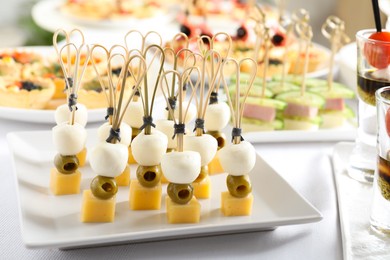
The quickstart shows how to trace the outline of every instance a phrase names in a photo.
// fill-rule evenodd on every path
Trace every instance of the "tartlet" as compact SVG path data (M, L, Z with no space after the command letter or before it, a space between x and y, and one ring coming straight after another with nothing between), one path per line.
M3 80L0 83L0 106L20 108L33 109L41 109L45 108L47 104L52 97L54 93L55 89L53 81L49 79L39 78L31 80L21 80L11 81Z

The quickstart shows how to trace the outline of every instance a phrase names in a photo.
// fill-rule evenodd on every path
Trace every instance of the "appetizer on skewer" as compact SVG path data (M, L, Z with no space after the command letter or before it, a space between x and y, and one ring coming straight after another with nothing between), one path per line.
M203 54L197 54L197 56L201 65L199 77L200 82L198 90L194 89L193 91L200 91L199 92L195 99L197 108L197 117L195 121L194 135L185 135L184 150L189 150L198 152L201 157L201 167L199 170L199 177L193 182L194 190L194 194L198 199L200 198L205 199L210 197L211 191L211 185L208 173L208 165L214 157L218 148L218 144L215 138L209 134L205 134L205 127L204 129L205 122L204 118L209 104L210 97L216 82L219 77L218 73L221 65L221 56L215 51L210 49ZM207 93L205 89L205 83L207 79L209 87Z
M106 103L107 107L107 114L105 119L109 121L105 123L98 128L98 139L101 141L105 141L107 137L110 133L115 119L114 117L115 109L118 105L119 99L123 100L127 100L131 94L134 86L136 86L135 82L137 82L137 76L142 75L142 71L139 73L135 73L132 64L129 64L128 70L124 71L124 66L129 56L125 48L119 45L114 45L108 50L104 47L100 45L94 45L91 49L91 56L93 57L95 50L99 49L103 50L106 55L106 61L107 67L103 70L107 70L107 75L103 75L99 72L98 68L94 62L92 62L93 66L95 69L98 83L100 83L101 94L104 98L103 103ZM132 135L132 128L122 120L119 126L121 130L121 138L118 142L128 147L130 146ZM114 178L118 186L128 186L130 182L130 168L127 164L122 173ZM125 82L124 88L122 92L122 82ZM136 88L134 95L139 92ZM119 66L121 62L123 66Z
M91 181L90 189L84 190L81 213L81 222L113 222L115 217L116 195L118 188L116 178L125 172L127 167L128 153L128 146L130 143L131 132L129 126L125 132L122 123L123 117L125 109L121 106L127 106L135 93L138 89L144 76L141 72L131 91L129 98L125 101L124 93L126 86L126 76L127 71L131 71L131 66L132 62L137 62L142 69L139 71L146 72L146 63L142 56L136 55L130 57L122 56L124 63L118 81L114 83L111 79L109 86L110 92L114 93L116 88L120 85L119 97L117 98L112 94L113 103L109 103L113 110L112 116L110 113L110 122L100 127L98 132L100 141L91 151L90 160L91 169L98 175ZM110 63L115 54L110 57L108 63Z
M238 79L236 85L236 91L235 106L233 106L230 96L227 94L228 101L232 114L233 125L232 134L232 143L227 145L218 152L223 169L228 173L226 181L228 191L222 192L221 195L221 211L226 216L234 216L251 215L253 202L252 188L248 174L250 173L254 166L256 161L256 153L254 147L248 142L243 139L241 135L241 120L246 100L256 75L257 65L255 61L248 58L238 62L233 59L229 59L224 62L221 72L226 92L228 94L228 88L224 76L224 71L223 69L227 62L234 62L236 69L236 78ZM240 76L240 65L245 62L249 62L252 69L251 77L248 83L246 94L242 100L239 95L241 84L239 80Z
M343 44L348 43L350 39L345 33L345 25L342 20L335 16L329 16L326 20L322 27L321 32L331 42L331 54L327 82L326 86L318 86L310 88L313 92L320 93L326 100L324 108L320 110L320 113L322 120L321 128L333 128L342 126L349 115L353 117L353 113L351 109L345 105L344 98L354 98L354 93L352 90L348 91L333 82L333 70L336 52L342 47Z
M323 107L325 103L325 99L319 95L306 90L306 83L305 81L309 58L309 49L312 37L313 36L311 28L306 22L299 22L296 26L298 32L303 40L305 40L305 60L300 91L291 91L278 94L275 98L276 99L286 102L287 106L283 113L284 129L291 130L317 130L321 123L321 119L318 115L318 110Z
M131 150L135 160L139 164L136 173L138 179L130 181L129 206L131 210L157 210L161 208L161 197L162 193L161 182L161 173L160 164L162 156L166 153L168 141L166 135L154 128L155 127L152 116L156 92L161 79L165 57L163 49L158 45L152 44L145 49L142 56L146 59L150 55L151 59L147 66L147 72L143 80L141 95L144 111L143 124L140 128L141 132L133 139L131 146ZM153 78L152 72L149 69L154 66L158 66L157 77ZM153 93L149 94L151 89Z
M221 131L228 125L230 118L230 110L226 102L220 101L218 96L221 83L220 70L221 68L214 59L211 64L210 75L219 75L216 80L212 82L214 85L209 85L209 87L212 91L209 98L209 103L204 116L206 133L214 137L217 141L218 146L217 150L219 150L225 146L226 142L226 135ZM229 35L225 33L216 33L210 41L210 49L217 50L221 56L221 62L227 59L231 52L232 41ZM208 171L210 175L224 172L219 160L217 153L208 165ZM221 36L225 38L223 40L219 40Z
M153 43L160 46L162 45L162 38L157 32L151 31L143 35L140 31L136 30L129 30L124 37L125 46L128 54L134 53L142 55L147 47L153 44ZM140 92L138 90L134 95L132 100L126 109L126 112L124 116L124 122L131 126L132 130L132 141L141 131L140 129L143 124L144 107ZM129 153L128 164L137 164L132 154L131 145L129 147Z
M89 47L85 45L83 41L78 47L73 43L68 43L63 47L60 50L56 42L59 34L62 33L68 35L78 31L82 37L82 32L78 30L73 30L69 33L63 30L59 30L54 33L53 39L53 43L59 57L62 57L63 52L66 51L68 56L74 51L76 59L76 66L72 67L69 63L64 64L61 59L60 63L65 77L67 89L67 109L63 106L56 111L55 116L58 124L52 129L54 146L59 153L55 156L54 160L55 168L51 168L50 181L50 186L51 192L55 195L75 194L80 192L81 173L77 169L85 163L86 151L85 144L87 135L84 127L87 119L86 110L82 109L78 112L77 95L86 66L86 62L79 68L81 55L84 48L89 52ZM89 55L85 58L89 60Z
M184 120L189 107L187 103L187 107L183 105L184 93L182 85L187 83L191 85L192 89L196 90L200 82L199 78L199 68L195 67L191 67L184 70L182 74L175 71L169 71L165 73L164 77L171 73L178 81L178 102L177 106L178 114L177 118L171 106L167 105L174 123L174 134L173 139L176 135L177 145L176 151L164 154L161 161L161 167L169 183L167 187L166 208L168 223L174 224L181 223L198 223L200 220L200 204L194 195L193 183L198 176L201 165L201 157L199 153L195 151L184 151L184 144L185 125ZM197 72L198 79L194 86L190 79L190 73ZM167 102L169 102L164 90L164 81L162 81L161 87Z

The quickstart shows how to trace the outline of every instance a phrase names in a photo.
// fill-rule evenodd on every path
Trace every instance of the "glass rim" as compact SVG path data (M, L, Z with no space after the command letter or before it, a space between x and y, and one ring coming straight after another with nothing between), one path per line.
M390 87L390 86L385 86L381 88L380 87L377 91L376 89L375 95L377 103L378 104L379 102L384 103L390 105L390 93L389 94L389 98L387 98L383 97L382 93L386 91L390 92Z
M371 34L376 32L376 29L372 28L373 29L367 29L359 30L356 34L356 39L358 39L362 41L369 42L375 44L375 43L388 44L390 45L390 42L386 42L377 40L369 39L369 37ZM385 32L389 32L390 31L384 30L381 31ZM369 35L366 34L370 33L369 34Z

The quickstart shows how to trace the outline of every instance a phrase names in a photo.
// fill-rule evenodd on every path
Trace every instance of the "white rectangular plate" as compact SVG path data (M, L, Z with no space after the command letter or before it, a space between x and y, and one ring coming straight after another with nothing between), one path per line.
M7 134L7 139L12 155L17 186L18 188L20 216L22 235L25 245L30 248L69 248L144 241L169 239L183 237L204 236L212 234L219 234L273 229L278 226L315 222L322 220L322 215L300 195L258 155L256 164L250 175L253 187L254 202L252 215L239 217L224 217L220 211L220 193L226 190L226 174L211 176L212 186L212 194L210 199L200 200L202 210L200 223L194 224L168 224L166 218L165 204L163 199L161 210L141 211L130 211L128 205L129 187L120 187L117 196L116 214L114 223L80 223L81 194L62 196L55 196L51 195L48 187L49 183L49 173L55 153L51 139L51 131L38 131L36 132L19 132ZM90 182L94 175L89 166L81 168L83 175L81 190L88 189ZM89 130L87 148L92 146L96 130ZM131 177L135 177L135 168L132 167ZM163 185L163 197L167 186Z

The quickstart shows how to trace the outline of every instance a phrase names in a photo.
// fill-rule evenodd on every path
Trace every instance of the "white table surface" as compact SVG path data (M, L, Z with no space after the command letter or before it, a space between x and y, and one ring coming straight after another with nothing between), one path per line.
M15 180L11 161L11 157L6 140L6 133L16 131L50 130L52 125L26 123L0 119L0 175L3 182L0 191L0 259L147 259L153 258L162 259L326 259L342 259L342 245L335 187L329 155L332 151L335 143L329 142L289 143L272 143L255 145L257 152L303 196L322 213L323 218L320 222L300 225L278 227L273 231L246 233L174 240L123 245L62 251L55 249L26 249L22 241L20 227ZM90 128L97 127L97 124L86 126Z

